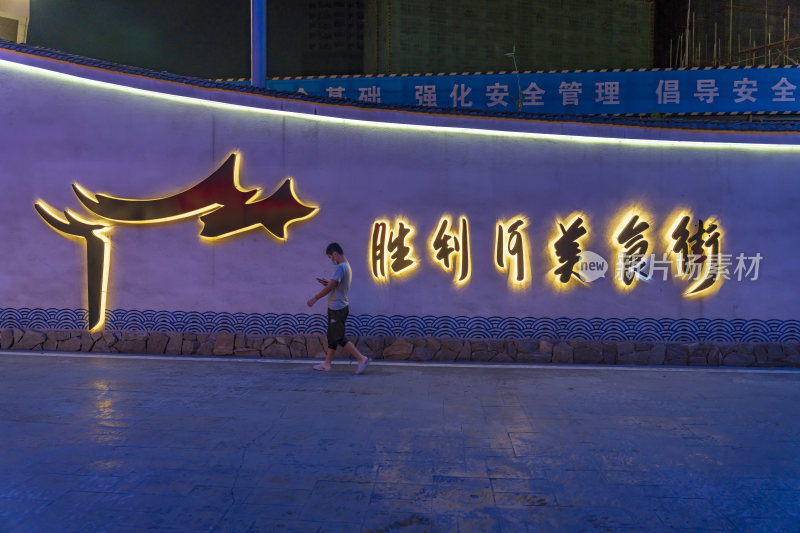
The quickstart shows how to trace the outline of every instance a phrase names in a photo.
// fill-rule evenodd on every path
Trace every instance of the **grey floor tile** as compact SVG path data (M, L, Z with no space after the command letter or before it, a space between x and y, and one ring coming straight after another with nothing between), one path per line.
M302 365L113 358L97 360L0 355L0 531L383 531L674 531L797 531L800 520L800 464L793 446L800 438L800 374L695 371L484 368L375 366L375 371L355 379L344 365L331 375L321 376Z

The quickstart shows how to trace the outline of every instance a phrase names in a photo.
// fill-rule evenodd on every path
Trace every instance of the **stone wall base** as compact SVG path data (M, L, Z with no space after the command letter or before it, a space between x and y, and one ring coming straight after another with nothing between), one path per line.
M792 367L800 367L800 346L796 343L675 343L632 341L591 341L577 340L410 338L380 337L350 337L360 351L371 358L393 360L516 363L561 363L594 364ZM22 330L14 329L0 329L0 350L23 350L144 354L202 355L278 358L324 358L327 342L323 335L268 336L227 333L200 334L175 332L97 332L54 330ZM336 357L349 357L340 347Z

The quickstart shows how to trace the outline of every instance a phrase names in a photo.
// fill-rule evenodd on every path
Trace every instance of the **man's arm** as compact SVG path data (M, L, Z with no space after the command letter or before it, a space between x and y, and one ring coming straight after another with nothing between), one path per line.
M330 279L325 287L316 295L307 301L308 307L312 307L317 301L321 299L335 289L338 284L338 281L334 279Z

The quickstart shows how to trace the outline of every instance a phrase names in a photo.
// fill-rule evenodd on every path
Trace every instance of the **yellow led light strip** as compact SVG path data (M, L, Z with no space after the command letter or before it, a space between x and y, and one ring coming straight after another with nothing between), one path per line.
M459 134L492 137L503 137L576 143L652 147L668 147L783 152L793 152L800 151L800 144L784 144L690 141L621 138L491 130L485 129L396 123L335 117L271 109L214 101L193 97L176 95L100 81L0 59L0 67L7 69L36 74L49 78L159 99L219 109L286 118L341 125L434 133ZM123 73L114 73L124 77Z

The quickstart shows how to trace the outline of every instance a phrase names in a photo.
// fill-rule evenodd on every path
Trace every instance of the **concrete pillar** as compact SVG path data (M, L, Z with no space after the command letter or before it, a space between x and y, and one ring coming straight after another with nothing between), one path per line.
M267 19L266 0L251 0L251 85L258 87L266 87L267 69Z

